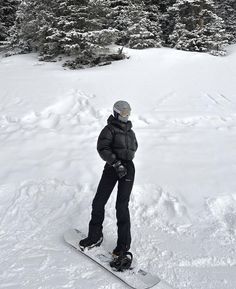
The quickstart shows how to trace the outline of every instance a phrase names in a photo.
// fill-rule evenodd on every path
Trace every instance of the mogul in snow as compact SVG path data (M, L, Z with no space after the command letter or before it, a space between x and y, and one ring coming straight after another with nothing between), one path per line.
M130 248L131 242L129 203L130 195L132 190L135 174L135 169L133 161L138 145L134 131L132 129L132 124L129 118L131 111L130 105L125 101L117 101L113 107L113 114L107 119L107 124L103 129L98 137L97 146L98 153L104 161L106 161L101 179L95 196L93 200L91 218L89 225L88 237L81 240L79 244L82 249L87 248L91 248L95 246L99 246L103 240L102 225L104 220L105 206L117 182L118 182L118 188L116 204L116 210L118 233L117 245L112 254L118 257L127 253Z

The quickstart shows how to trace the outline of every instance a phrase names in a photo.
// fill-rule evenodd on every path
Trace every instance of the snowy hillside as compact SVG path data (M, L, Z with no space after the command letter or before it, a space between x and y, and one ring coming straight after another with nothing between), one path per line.
M0 247L0 288L23 289L59 289L63 288L118 289L126 288L95 265L80 256L64 244L62 237L64 231L71 227L78 227L86 233L90 217L91 203L97 187L104 164L96 152L97 136L111 113L113 103L120 98L129 101L132 107L131 119L139 142L139 149L136 155L136 179L130 203L133 240L131 250L140 266L161 277L177 289L236 289L236 152L235 148L236 136L236 46L231 46L229 57L216 57L206 54L183 52L164 48L139 51L126 49L125 52L132 58L108 66L76 71L63 70L60 63L39 63L35 54L23 55L0 59ZM115 201L116 191L108 202L104 227L104 243L112 250L116 241Z

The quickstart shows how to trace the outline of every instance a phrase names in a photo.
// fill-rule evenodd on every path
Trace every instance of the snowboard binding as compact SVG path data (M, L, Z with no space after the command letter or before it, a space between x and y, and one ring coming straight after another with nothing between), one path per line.
M110 266L114 269L119 272L124 272L122 271L130 269L132 263L133 257L132 253L130 252L125 252L123 253L117 257L116 257L110 262Z

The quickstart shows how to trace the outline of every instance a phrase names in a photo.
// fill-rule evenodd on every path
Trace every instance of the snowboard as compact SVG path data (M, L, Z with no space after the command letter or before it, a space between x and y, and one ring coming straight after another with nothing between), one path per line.
M146 289L150 288L161 289L173 289L171 286L162 280L156 275L151 274L135 266L123 272L118 272L111 268L109 264L112 259L112 255L103 245L102 243L100 247L95 247L90 250L86 249L82 251L79 246L79 241L86 237L82 232L77 229L70 229L64 233L64 241L82 254L111 274L125 284L130 288L137 289Z

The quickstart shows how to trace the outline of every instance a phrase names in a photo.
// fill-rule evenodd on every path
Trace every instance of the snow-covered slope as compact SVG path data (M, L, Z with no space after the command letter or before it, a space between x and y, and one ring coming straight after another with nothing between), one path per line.
M236 184L235 180L236 166L235 142L236 138L236 47L232 46L228 57L214 57L206 54L190 53L166 49L150 49L142 51L125 50L132 58L108 66L77 71L64 70L59 63L40 63L34 54L0 58L0 208L0 288L45 289L73 288L109 289L125 287L95 266L66 247L62 239L63 232L70 227L78 227L86 232L90 216L91 204L104 164L96 152L96 139L110 113L113 103L119 99L129 100L132 107L132 121L139 143L139 149L136 156L136 180L130 203L133 241L131 249L141 267L159 275L175 288L202 289L236 289ZM105 243L111 250L116 243L115 190L108 203L104 227Z

